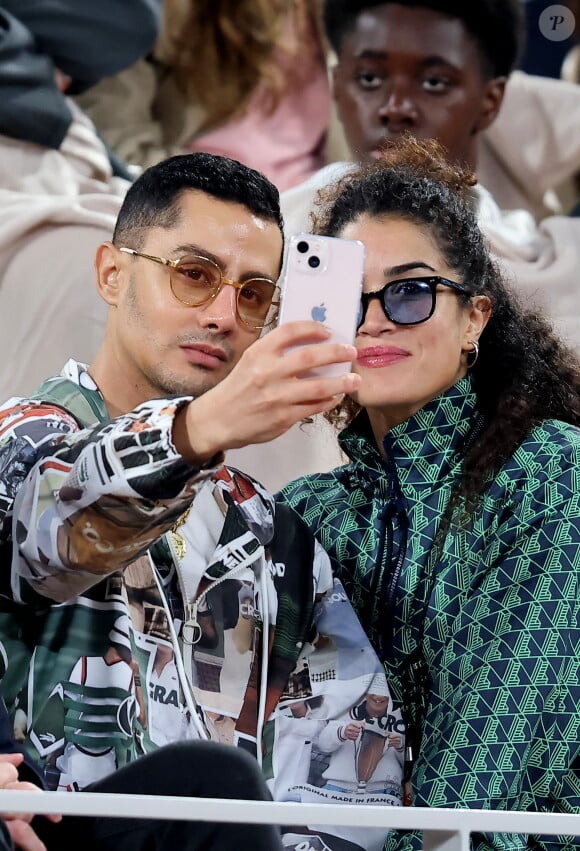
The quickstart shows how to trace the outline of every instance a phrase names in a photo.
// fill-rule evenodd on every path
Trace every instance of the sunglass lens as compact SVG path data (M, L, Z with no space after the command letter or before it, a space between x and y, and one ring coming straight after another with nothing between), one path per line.
M408 279L392 283L384 290L383 299L385 311L392 321L398 324L405 325L416 324L426 320L430 316L433 306L433 294L430 286L426 281Z

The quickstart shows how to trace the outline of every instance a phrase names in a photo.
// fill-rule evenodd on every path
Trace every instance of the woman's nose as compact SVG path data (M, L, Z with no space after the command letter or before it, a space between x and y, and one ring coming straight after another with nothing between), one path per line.
M368 300L366 312L364 320L358 328L358 333L376 335L385 331L391 330L395 327L395 323L391 322L386 315L379 297L374 297Z

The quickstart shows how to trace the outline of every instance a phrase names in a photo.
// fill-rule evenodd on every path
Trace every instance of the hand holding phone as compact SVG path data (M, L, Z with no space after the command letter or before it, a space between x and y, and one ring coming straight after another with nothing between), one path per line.
M300 320L309 319L323 323L331 332L330 342L353 344L355 338L361 298L365 253L364 244L359 241L301 233L291 237L288 244L283 272L281 278L281 304L279 324ZM308 376L337 376L350 371L350 363L341 363L316 368L309 371Z

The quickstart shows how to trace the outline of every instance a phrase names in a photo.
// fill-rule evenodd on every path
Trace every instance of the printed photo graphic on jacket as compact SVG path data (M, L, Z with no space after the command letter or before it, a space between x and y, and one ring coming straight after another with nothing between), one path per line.
M184 400L148 402L132 413L107 422L103 401L82 365L70 362L63 377L46 383L39 399L11 400L0 413L0 546L8 569L0 578L0 655L4 661L3 688L14 732L52 790L79 791L118 768L167 743L202 737L246 749L259 761L275 800L400 805L404 734L400 711L392 702L381 664L363 631L341 584L333 578L329 558L298 518L250 478L231 468L195 471L178 457L170 439L173 415ZM287 848L339 851L381 851L385 829L328 829L306 824L284 832Z

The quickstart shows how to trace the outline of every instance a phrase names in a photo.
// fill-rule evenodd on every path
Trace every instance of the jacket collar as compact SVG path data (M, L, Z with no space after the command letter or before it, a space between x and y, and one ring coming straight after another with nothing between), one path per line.
M466 376L407 420L391 429L384 438L385 460L376 447L366 412L361 412L341 434L339 439L341 446L357 467L364 467L365 477L376 478L385 474L391 462L395 464L402 488L418 488L433 484L455 471L461 459L461 451L477 419L477 399L470 376Z

